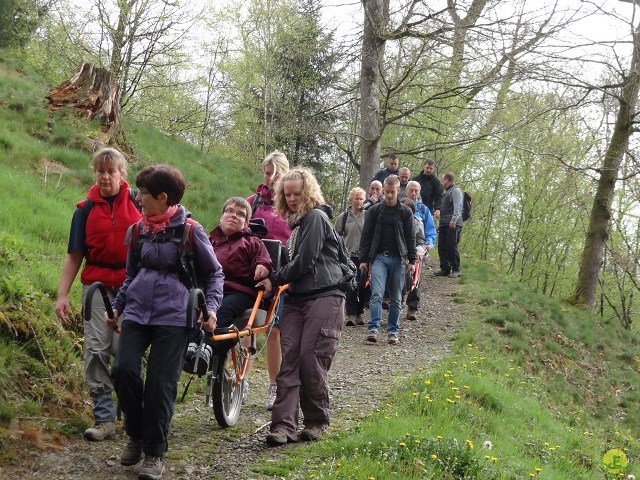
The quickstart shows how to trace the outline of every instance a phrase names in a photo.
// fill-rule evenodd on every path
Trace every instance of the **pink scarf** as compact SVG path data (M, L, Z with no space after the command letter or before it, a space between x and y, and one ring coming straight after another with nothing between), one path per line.
M172 205L174 206L169 206L165 212L161 214L148 217L147 216L143 216L141 221L144 228L148 230L153 234L164 231L166 227L169 223L172 217L174 216L178 209L178 205Z

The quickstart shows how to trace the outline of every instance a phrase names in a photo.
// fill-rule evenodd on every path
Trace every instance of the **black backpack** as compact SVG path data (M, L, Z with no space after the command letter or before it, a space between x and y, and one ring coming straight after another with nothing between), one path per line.
M466 221L470 219L472 210L472 201L471 197L469 193L465 191L463 191L463 206L462 217L463 221Z
M354 293L358 288L358 269L351 259L350 254L342 237L334 229L334 236L337 242L338 256L343 275L337 286L341 290L346 293Z

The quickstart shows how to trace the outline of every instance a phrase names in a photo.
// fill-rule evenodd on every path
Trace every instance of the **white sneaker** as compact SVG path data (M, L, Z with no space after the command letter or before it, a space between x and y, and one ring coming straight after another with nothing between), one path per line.
M275 383L270 383L268 388L266 404L266 410L271 411L275 402L277 393L277 384Z

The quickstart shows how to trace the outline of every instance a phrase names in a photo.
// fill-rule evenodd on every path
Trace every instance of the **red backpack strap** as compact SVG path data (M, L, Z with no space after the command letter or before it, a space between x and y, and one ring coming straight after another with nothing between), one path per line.
M185 252L191 252L193 248L193 239L195 227L197 226L198 222L191 218L187 218L184 225L182 242L183 246Z

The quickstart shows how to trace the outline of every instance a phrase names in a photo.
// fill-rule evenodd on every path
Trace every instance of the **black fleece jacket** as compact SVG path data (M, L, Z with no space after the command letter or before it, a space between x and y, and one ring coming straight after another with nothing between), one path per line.
M415 264L417 257L414 228L413 215L412 211L406 205L399 203L394 207L390 207L383 201L369 208L364 224L359 251L359 258L361 262L370 263L378 252L377 251L380 243L381 227L379 220L382 209L393 209L397 212L396 219L396 226L395 231L397 244L400 255L403 259L408 259L411 264Z

